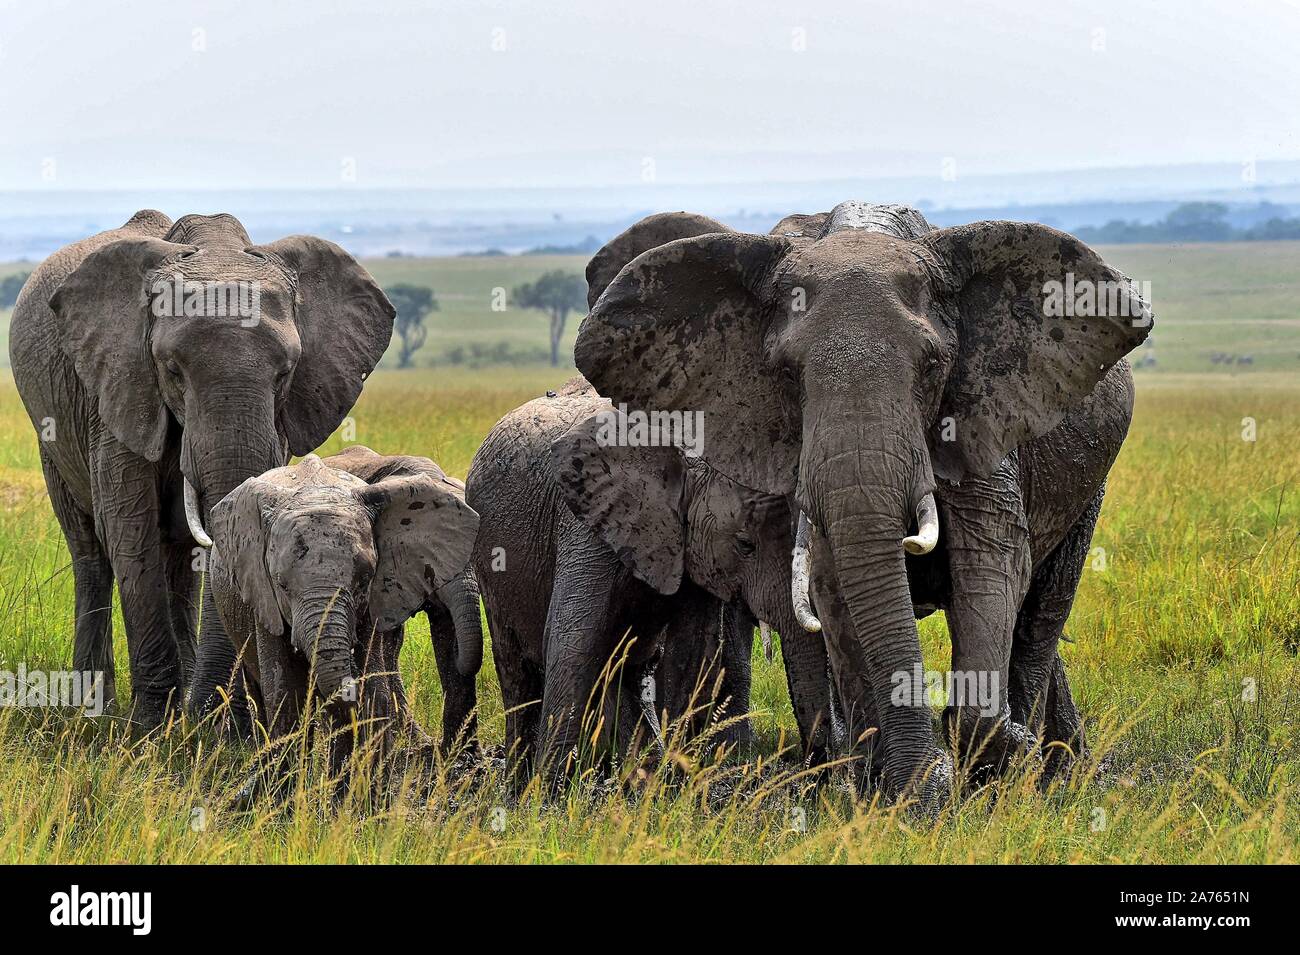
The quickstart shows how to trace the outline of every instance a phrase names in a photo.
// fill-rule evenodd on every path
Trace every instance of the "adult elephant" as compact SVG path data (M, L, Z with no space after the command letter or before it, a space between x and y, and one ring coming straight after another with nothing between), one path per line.
M347 413L390 340L394 310L366 270L340 247L315 237L295 236L256 246L234 216L187 215L174 223L161 212L144 209L120 227L62 248L37 267L14 308L9 353L18 390L41 439L40 455L49 494L73 559L76 609L74 667L103 673L107 700L115 697L110 613L113 580L118 582L130 661L133 719L145 727L157 726L179 704L185 680L195 665L196 544L210 544L204 527L216 502L246 479L285 463L289 454L305 454L324 441ZM227 644L216 615L205 596L203 647Z
M794 525L785 498L745 489L674 446L618 441L606 429L616 412L584 379L576 378L558 392L529 402L502 418L478 450L467 479L467 503L481 515L473 565L483 594L507 718L507 745L524 765L541 744L540 766L553 776L563 775L565 760L579 742L582 719L621 638L630 631L636 637L619 692L609 694L607 728L619 732L606 743L621 750L632 743L637 726L656 735L657 721L644 705L642 678L656 664L661 642L670 647L711 640L721 651L726 672L720 696L732 698L728 716L748 710L749 662L754 616L797 638L787 663L805 745L819 762L824 755L827 716L799 705L811 697L828 695L825 663L803 674L799 652L813 644L798 638L790 597L789 559ZM671 654L671 671L659 699L674 717L682 716L703 671L698 665L708 653ZM735 726L732 742L745 745L744 724Z
M1041 225L990 221L936 231L908 207L844 203L830 213L786 218L770 235L742 234L715 223L704 233L698 216L685 216L684 237L664 242L672 217L651 217L645 249L609 279L578 334L576 363L603 395L636 408L702 410L713 423L702 452L707 463L743 484L773 494L792 494L805 517L795 576L807 581L805 555L811 553L828 648L852 740L874 724L881 729L883 782L889 795L913 793L929 806L945 798L951 786L951 760L936 746L925 692L897 692L923 666L914 617L943 606L953 638L953 670L996 690L992 720L985 699L959 696L946 715L958 741L997 756L1028 743L1032 713L1069 698L1055 648L1074 595L1108 470L1126 433L1132 407L1132 380L1122 357L1149 334L1152 315L1126 279L1075 238ZM1062 289L1092 290L1090 299L1061 300ZM817 627L803 594L794 594L805 621ZM615 242L635 250L637 225Z

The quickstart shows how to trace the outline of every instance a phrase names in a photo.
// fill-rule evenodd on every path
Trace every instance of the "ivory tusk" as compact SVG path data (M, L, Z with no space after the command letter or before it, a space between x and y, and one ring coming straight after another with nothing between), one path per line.
M795 616L801 627L812 634L822 631L821 622L812 611L809 595L811 560L809 548L809 536L812 525L805 514L801 511L799 519L792 559L792 599Z
M932 493L927 493L918 504L916 509L917 523L917 534L903 538L903 547L909 553L915 555L927 554L934 550L938 542L939 532L939 521L936 503Z
M196 543L205 548L213 547L213 541L204 530L197 500L197 493L187 478L183 478L184 484L183 494L185 515L190 532Z

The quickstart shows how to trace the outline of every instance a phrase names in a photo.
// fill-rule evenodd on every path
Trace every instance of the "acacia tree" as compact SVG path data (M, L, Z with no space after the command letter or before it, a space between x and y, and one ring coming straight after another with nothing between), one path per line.
M26 272L9 275L0 281L0 308L9 308L14 305L23 286L31 273Z
M534 282L518 286L513 290L512 297L517 306L545 311L550 318L550 349L551 365L556 368L559 364L559 346L563 337L568 314L572 311L581 311L586 309L587 286L584 279L578 274L561 270L553 270L545 273Z
M424 324L425 317L429 312L438 310L439 306L432 289L407 283L398 283L384 290L395 309L394 332L401 341L398 363L398 368L409 368L415 351L423 346L427 338L427 329Z

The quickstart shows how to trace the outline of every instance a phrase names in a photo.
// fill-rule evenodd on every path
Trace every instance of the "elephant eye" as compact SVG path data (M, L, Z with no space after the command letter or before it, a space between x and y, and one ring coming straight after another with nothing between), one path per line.
M736 547L740 554L745 557L752 557L756 549L754 542L746 537L737 535L736 540Z
M182 372L178 364L173 360L168 360L165 365L165 369L170 376L179 381L183 378Z

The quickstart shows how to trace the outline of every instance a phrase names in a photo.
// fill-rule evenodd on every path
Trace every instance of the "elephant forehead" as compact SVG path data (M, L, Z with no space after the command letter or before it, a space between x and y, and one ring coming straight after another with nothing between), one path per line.
M268 288L289 289L290 283L284 272L267 258L249 254L239 249L225 248L201 249L168 261L154 273L153 278L178 276L184 280L203 282L238 281L257 281Z
M843 279L862 281L868 278L904 275L926 275L928 250L914 242L882 233L862 230L854 230L835 233L821 240L803 247L791 258L794 269L812 272L828 280Z

